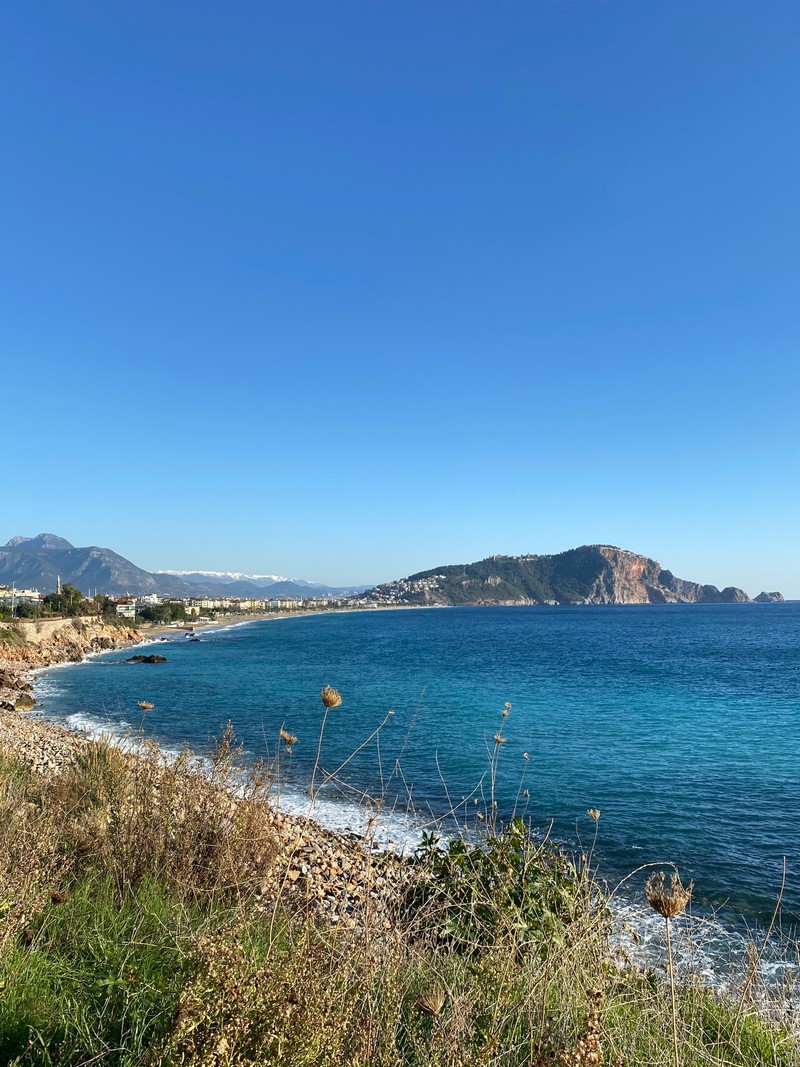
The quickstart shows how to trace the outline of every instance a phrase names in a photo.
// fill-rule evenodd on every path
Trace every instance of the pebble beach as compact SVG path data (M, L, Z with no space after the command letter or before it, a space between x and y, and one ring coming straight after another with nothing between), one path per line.
M368 908L372 920L390 928L392 904L410 876L409 865L393 853L384 853L359 835L332 832L309 816L281 812L264 797L254 800L246 791L208 783L208 800L224 810L241 803L258 804L258 816L274 843L274 855L258 888L265 902L285 893L298 905L325 915L331 923L356 927ZM97 652L133 646L153 638L134 629L111 626L99 620L59 620L36 631L32 624L18 628L22 641L0 641L0 755L20 760L37 775L52 776L62 774L72 761L100 742L36 714L31 675L38 670L74 661ZM137 745L131 741L123 747L128 760L153 757L153 743L148 743L146 757L137 752ZM160 759L166 772L170 760L162 753ZM196 773L202 776L202 761L196 761Z

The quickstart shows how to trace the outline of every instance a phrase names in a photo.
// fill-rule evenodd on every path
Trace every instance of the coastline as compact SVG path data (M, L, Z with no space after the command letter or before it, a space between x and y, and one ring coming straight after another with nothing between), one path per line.
M42 719L23 711L6 710L0 712L0 748L20 756L38 775L60 773L66 763L93 744L108 743L109 737L92 736L56 718ZM345 846L351 864L356 862L353 856L373 854L374 841L349 827L333 828L318 806L305 813L281 809L278 796L271 815L288 839L303 838L310 849L301 863L308 867L308 856L319 858ZM112 635L101 635L96 632L86 636L89 646L80 658L88 658L116 648L157 643L169 634L177 635L188 630L213 631L273 619L325 614L329 612L281 612L184 627L151 627L138 631L114 628ZM660 948L660 928L657 919L644 908L628 909L624 907L617 912L618 936L614 943L632 967L657 969ZM695 919L675 930L679 972L687 974L697 973L698 941L705 943L710 936L719 942L724 928L711 930L708 921ZM44 667L69 666L77 662L74 645L60 640L55 648L44 652L44 661L25 667L26 676ZM701 975L721 990L732 988L733 968L726 973L717 969L701 943ZM332 886L333 877L323 872L311 881L318 887L325 882L322 900L340 900L343 888ZM120 644L94 647L102 636L116 637ZM290 865L289 870L297 873L301 887L306 887L308 873ZM354 896L345 894L348 902L341 905L349 916L355 906ZM743 940L735 955L743 962L747 945ZM406 608L387 607L376 609L342 609L369 612L376 610L410 610ZM0 673L7 665L2 655L4 646L0 643ZM122 741L119 746L130 756L136 753ZM631 922L638 928L634 935L624 932ZM324 904L326 910L339 908L340 904ZM169 760L169 754L160 749L163 759Z
M233 806L257 804L258 816L274 840L278 859L258 891L268 896L287 891L307 906L324 913L332 923L355 927L365 907L388 912L391 901L408 878L409 867L397 853L378 850L368 836L330 829L314 817L313 802L306 814L282 811L272 782L267 790L240 784L242 774L256 782L252 768L237 768L228 785L210 779L203 757L189 754L189 773L205 784L212 807L226 812ZM52 779L69 772L79 759L103 747L117 751L129 767L155 760L159 777L172 774L173 759L160 745L86 734L63 720L42 717L32 708L19 709L0 703L0 755L21 761L37 778ZM116 649L142 646L160 638L160 633L125 630L118 635L103 635L103 647L95 647L97 634L84 642L88 647L79 658L68 620L64 620L70 640L58 639L52 648L21 650L0 640L0 681L14 679L18 695L28 694L33 686L28 676L43 668L72 666L91 656ZM252 618L235 622L235 626L263 620ZM288 612L264 618L290 617Z
M220 630L230 627L236 627L256 622L293 618L305 618L332 615L414 610L444 607L445 605L383 605L372 607L339 607L327 609L317 609L305 611L287 610L259 613L248 613L245 618L238 614L227 616L207 622L194 622L190 620L184 622L171 624L147 624L137 629L143 636L143 642L169 635L183 632Z

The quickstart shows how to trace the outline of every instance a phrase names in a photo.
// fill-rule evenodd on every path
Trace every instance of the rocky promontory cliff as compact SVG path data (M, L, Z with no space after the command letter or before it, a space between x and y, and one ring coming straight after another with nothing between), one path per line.
M763 591L754 598L754 602L759 603L784 603L784 596L778 591L768 592Z
M31 620L16 620L10 628L0 629L0 709L29 710L34 704L30 684L26 679L26 672L60 663L80 661L89 653L127 647L140 642L143 636L135 629L115 625L98 616L87 616L71 619Z
M723 589L678 578L651 558L609 545L590 545L552 555L494 556L472 564L442 566L375 587L363 596L376 604L443 605L585 604L716 603L750 602L750 597L740 588L729 586ZM782 599L781 594L761 594L761 598Z

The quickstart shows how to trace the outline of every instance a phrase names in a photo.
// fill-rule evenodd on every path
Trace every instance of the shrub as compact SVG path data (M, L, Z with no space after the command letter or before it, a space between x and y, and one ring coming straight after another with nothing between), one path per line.
M504 828L474 846L457 837L442 848L437 834L425 835L416 857L420 875L408 892L407 904L415 913L425 912L427 920L432 920L440 939L453 943L461 952L476 954L503 941L517 952L543 950L565 942L567 929L579 915L584 916L597 895L592 882L580 873L568 855L548 842L535 842L522 819L515 819Z

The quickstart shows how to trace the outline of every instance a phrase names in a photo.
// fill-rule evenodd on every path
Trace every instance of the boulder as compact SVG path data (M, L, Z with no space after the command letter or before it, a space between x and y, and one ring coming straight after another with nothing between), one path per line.
M14 707L14 710L23 712L32 710L35 707L36 703L35 699L26 693L21 693L16 699Z
M139 654L122 661L125 663L162 663L167 662L166 657L157 654L145 655Z

